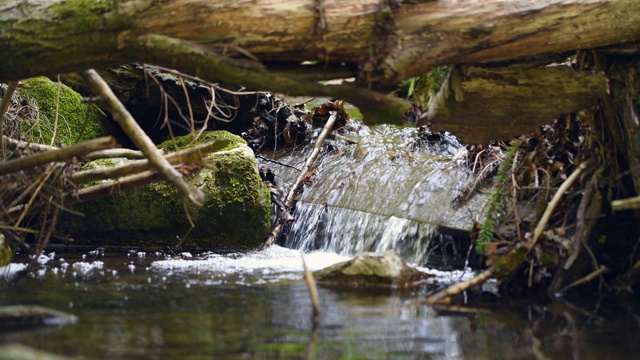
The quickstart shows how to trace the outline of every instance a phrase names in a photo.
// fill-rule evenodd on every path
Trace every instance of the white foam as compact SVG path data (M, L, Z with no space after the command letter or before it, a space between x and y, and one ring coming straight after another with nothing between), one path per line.
M187 260L185 259L175 259L154 261L151 265L151 269L160 270L187 270L210 271L229 273L239 273L255 271L262 271L263 273L302 272L301 251L289 249L275 245L264 251L260 252L253 252L245 254L229 255L210 254L200 259ZM312 272L350 258L331 253L313 252L305 255L305 261Z
M0 267L0 278L10 279L11 278L18 272L23 270L27 268L27 264L17 263L11 263L3 267Z
M73 268L75 274L86 274L94 270L99 270L103 269L104 265L105 264L101 261L96 261L92 262L79 262L72 264L72 270Z

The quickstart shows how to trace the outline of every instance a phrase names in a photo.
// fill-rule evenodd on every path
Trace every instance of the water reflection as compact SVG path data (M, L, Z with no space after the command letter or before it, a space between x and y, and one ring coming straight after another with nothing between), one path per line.
M628 358L640 351L639 311L635 301L615 306L585 303L578 305L561 301L519 305L510 304L440 309L427 306L421 302L429 288L414 292L377 293L319 289L322 315L315 331L311 317L311 307L300 270L299 251L277 248L271 253L223 256L211 254L170 260L163 254L114 253L106 252L92 254L58 253L43 265L44 271L25 279L16 287L0 286L0 304L36 304L73 313L81 319L78 323L58 328L0 333L0 342L17 342L54 353L90 358L155 359L304 359L471 359L566 358L587 359ZM309 257L312 267L338 260L335 255L318 253Z

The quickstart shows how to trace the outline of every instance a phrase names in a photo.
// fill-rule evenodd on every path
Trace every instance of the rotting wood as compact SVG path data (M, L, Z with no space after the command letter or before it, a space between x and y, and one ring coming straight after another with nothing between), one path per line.
M607 94L607 80L602 72L594 73L575 70L565 65L531 67L527 63L498 68L485 66L466 65L453 68L438 94L432 98L426 111L418 121L418 125L429 125L432 131L448 130L452 132L466 143L473 144L483 144L493 140L508 139L521 134L535 131L542 125L549 123L562 114L574 112L591 107Z
M67 161L73 158L93 151L114 147L117 143L113 137L101 137L63 148L55 150L38 153L30 156L14 159L0 163L0 175L3 175L23 170L32 168L39 165L57 161Z
M0 80L7 81L39 75L63 73L89 67L114 65L136 61L171 67L215 83L230 73L222 71L207 71L204 61L186 51L180 56L172 56L165 51L149 51L159 44L149 41L153 36L187 42L219 55L210 64L226 59L249 71L236 84L258 90L272 90L293 95L322 95L319 87L310 82L291 87L283 83L272 84L267 76L251 77L256 74L268 74L269 64L298 64L309 59L334 64L345 63L362 87L384 88L412 76L420 75L436 65L503 61L552 53L559 53L640 40L640 2L633 0L485 0L396 2L375 0L351 1L323 0L320 7L314 0L297 1L285 0L247 4L198 0L180 0L164 2L110 0L88 8L83 1L26 2L18 0L7 0L0 12L0 39L4 50L0 57ZM367 97L350 87L339 86L330 96L346 100L365 110ZM379 113L373 111L365 115L366 121L393 122L389 114L397 115L396 102L390 108ZM304 67L292 66L287 72L294 74L304 71ZM380 102L388 99L373 100L384 109Z
M145 155L154 169L164 176L166 180L176 186L180 192L197 205L203 205L205 194L200 190L190 185L183 179L181 174L176 170L159 154L155 145L144 132L102 78L94 69L82 71L81 75L90 86L95 93L100 95L100 103L111 112L113 117L132 141Z

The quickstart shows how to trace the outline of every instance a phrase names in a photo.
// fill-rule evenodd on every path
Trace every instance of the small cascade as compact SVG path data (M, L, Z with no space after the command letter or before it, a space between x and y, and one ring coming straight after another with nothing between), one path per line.
M455 210L451 202L474 178L459 158L462 148L456 138L448 135L422 136L417 129L401 129L389 126L381 126L373 130L365 129L359 132L358 144L347 144L336 139L325 143L324 152L316 162L311 182L305 183L304 192L299 196L294 215L296 222L285 230L283 246L310 251L317 250L352 255L367 251L381 252L393 249L413 264L443 267L461 266L466 254L468 239L450 235L467 233L473 225L474 215L481 207L483 196L477 196L461 208ZM274 173L279 184L291 184L299 173L295 168L301 169L311 149L309 148L277 153L272 156L278 163L266 164Z

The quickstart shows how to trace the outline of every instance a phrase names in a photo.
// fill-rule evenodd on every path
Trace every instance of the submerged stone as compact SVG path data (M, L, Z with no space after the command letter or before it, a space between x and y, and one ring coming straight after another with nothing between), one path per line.
M155 248L159 247L174 246L183 238L183 248L194 248L224 251L238 251L256 248L263 242L269 231L271 215L270 193L259 176L255 156L244 140L227 132L217 131L203 134L195 144L191 136L181 137L162 144L158 147L173 151L203 142L224 139L229 145L220 151L205 156L206 167L184 178L191 184L205 192L206 198L203 206L199 207L184 199L171 184L161 181L118 194L85 202L73 206L73 210L82 213L82 217L67 213L58 225L59 233L69 233L74 239L74 244L83 245Z
M412 288L420 285L421 280L433 277L433 275L424 273L409 266L406 263L398 254L392 251L388 251L382 254L370 253L364 253L344 262L339 263L313 273L318 284L335 287L396 289L394 288Z
M39 306L13 305L15 306L4 306L0 307L0 329L5 330L12 330L35 327L42 326L57 326L75 323L79 320L76 316L55 310Z

